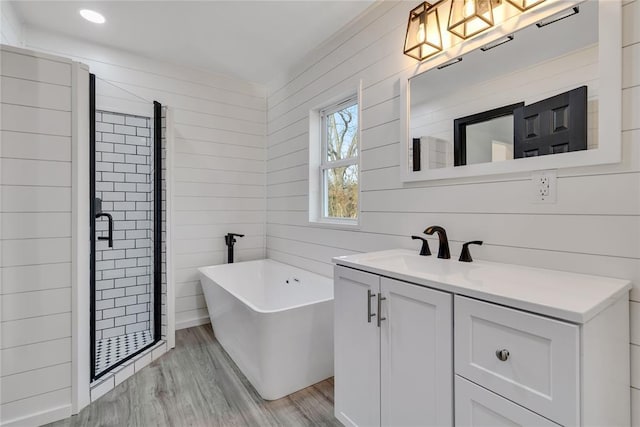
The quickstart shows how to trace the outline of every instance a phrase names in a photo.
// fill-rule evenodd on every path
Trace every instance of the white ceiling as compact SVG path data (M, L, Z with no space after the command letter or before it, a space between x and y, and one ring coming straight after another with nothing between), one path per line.
M299 61L309 50L313 49L364 11L375 0L365 0L231 1L50 1L15 1L11 2L26 25L130 51L144 56L234 76L251 82L266 83ZM87 22L77 13L82 7L100 11L107 20L105 24L99 25Z

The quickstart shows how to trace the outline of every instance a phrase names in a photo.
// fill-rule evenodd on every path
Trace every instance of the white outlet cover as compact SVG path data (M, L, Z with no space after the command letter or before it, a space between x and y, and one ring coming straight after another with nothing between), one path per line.
M557 203L557 174L556 170L548 170L546 171L537 171L532 173L530 194L532 198L533 203Z

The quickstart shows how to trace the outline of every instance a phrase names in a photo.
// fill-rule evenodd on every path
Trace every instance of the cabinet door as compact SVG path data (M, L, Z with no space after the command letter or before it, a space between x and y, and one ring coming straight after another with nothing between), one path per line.
M523 426L558 427L558 425L532 412L461 377L456 376L455 409L456 427L512 427Z
M377 313L376 299L380 286L379 276L336 265L334 272L334 303L335 386L335 416L344 424L350 426L380 426L380 335L376 317ZM369 306L374 316L369 317ZM373 297L369 298L368 290Z
M452 295L447 293L382 277L381 282L382 304L380 314L383 318L381 332L381 414L383 426L452 426L453 420L452 316Z

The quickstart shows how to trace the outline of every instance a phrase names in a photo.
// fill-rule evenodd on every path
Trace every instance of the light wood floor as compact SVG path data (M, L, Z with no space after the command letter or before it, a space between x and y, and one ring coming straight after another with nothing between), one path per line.
M77 426L287 426L340 426L339 422L333 417L333 379L327 380L276 401L265 401L261 398L215 339L210 325L176 331L176 348L157 360L73 417L51 424L56 427Z

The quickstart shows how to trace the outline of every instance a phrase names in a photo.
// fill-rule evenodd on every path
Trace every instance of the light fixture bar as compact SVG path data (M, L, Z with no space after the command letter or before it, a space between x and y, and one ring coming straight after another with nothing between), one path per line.
M571 9L567 11L562 12L544 20L537 23L536 24L537 27L540 28L554 23L572 16L579 13L579 6L576 6Z
M515 36L511 35L509 35L505 37L497 40L484 46L480 48L482 50L481 51L485 52L489 50L509 42L513 40Z
M440 70L450 66L458 63L462 61L463 57L459 57L444 63L438 66L437 69Z

